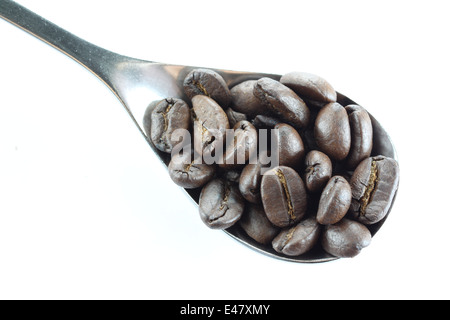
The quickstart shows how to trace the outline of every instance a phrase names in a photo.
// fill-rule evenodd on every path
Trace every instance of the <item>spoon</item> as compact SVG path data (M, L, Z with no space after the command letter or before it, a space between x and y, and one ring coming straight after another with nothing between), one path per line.
M82 39L70 33L15 2L8 0L2 0L0 4L0 17L20 28L62 52L83 66L104 82L107 87L116 95L141 133L152 149L167 167L169 160L166 155L155 148L145 133L143 122L145 111L151 102L168 97L172 97L188 100L183 90L183 80L190 71L199 67L166 64L127 57L101 48ZM275 258L296 262L323 262L338 259L319 248L298 257L289 257L281 255L271 248L265 247L252 239L238 226L236 225L223 231L236 240L259 252ZM374 136L372 155L384 155L396 159L396 153L389 136L374 117L371 114ZM230 87L246 80L255 80L265 76L278 80L282 76L273 74L232 71L209 68L219 73ZM199 190L186 190L186 195L198 206ZM356 103L342 94L338 93L338 102L344 106ZM377 232L386 219L387 215L383 220L369 228L373 235ZM394 202L393 200L389 212Z

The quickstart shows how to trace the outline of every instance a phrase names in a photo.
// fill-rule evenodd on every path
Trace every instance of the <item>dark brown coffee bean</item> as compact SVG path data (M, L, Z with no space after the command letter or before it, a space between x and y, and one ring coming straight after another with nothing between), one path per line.
M345 218L336 224L325 226L322 238L322 246L324 250L334 256L344 258L353 257L359 254L361 250L369 245L371 241L371 234L367 227L357 221L353 221Z
M238 112L235 111L231 108L227 108L225 112L226 112L229 122L229 124L231 128L235 126L236 124L237 123L241 121L247 120L247 116L245 114Z
M192 115L194 123L194 149L199 154L203 154L212 155L217 146L222 148L225 139L226 129L229 129L229 122L226 114L222 108L212 99L206 96L198 95L192 98L193 109L192 110Z
M272 224L268 219L266 215L262 206L258 205L251 204L246 206L245 212L239 221L239 224L250 237L259 243L264 244L269 244L279 232L281 230Z
M232 99L232 104L233 110L246 114L250 117L253 117L259 114L264 113L265 107L263 107L261 103L253 94L254 86L257 80L249 80L241 83L235 86L230 90Z
M251 156L254 156L256 160L258 136L257 132L255 128L250 122L246 121L242 121L237 123L233 129L234 131L234 136L232 141L227 141L227 146L223 156L223 158L219 166L223 168L232 168L241 167L245 165Z
M278 81L265 77L258 80L255 85L253 94L267 108L268 112L299 129L307 126L310 116L310 111L302 99L295 94L296 93Z
M221 75L214 71L209 69L194 69L187 75L185 79L183 84L184 90L187 96L191 99L197 95L204 95L209 97L215 100L222 108L227 108L231 101L231 94L229 89L226 83Z
M204 186L200 195L199 206L199 211L202 221L209 227L215 229L225 229L236 223L241 217L243 213L245 204L243 199L239 192L237 185L223 179L214 179Z
M349 152L351 144L351 136L349 120L347 113L341 105L337 103L330 103L321 109L316 119L314 133L318 147L331 158L335 160L342 160L346 158Z
M351 178L350 183L352 191L352 203L350 208L350 212L354 218L363 223L368 225L376 223L383 219L386 215L390 208L399 184L399 169L397 161L391 158L380 156L364 159L355 170Z
M369 115L365 109L358 105L349 105L345 107L348 116L351 130L351 147L346 162L348 169L354 169L363 160L371 156L373 141L373 132L371 120Z
M261 163L261 155L267 155L267 152L261 152L255 165L251 163L246 165L242 171L239 182L239 189L243 197L248 201L255 204L261 204L261 194L260 187L263 174L262 169L268 166Z
M146 134L150 141L151 141L151 115L156 106L163 100L154 100L156 101L152 101L148 106L145 111L143 119L143 127Z
M300 97L309 99L315 101L323 102L327 103L332 102L336 102L337 94L333 87L324 79L316 75L304 72L291 72L286 74L281 77L280 82L290 88L300 96Z
M324 153L316 150L312 150L306 155L305 162L305 184L307 189L311 192L317 192L322 190L331 177L332 173L332 165L331 161L328 156Z
M194 153L192 152L190 153L182 153L174 155L171 160L168 167L170 177L176 184L184 188L188 189L201 187L211 180L214 176L216 171L216 165L207 165L203 163L194 163L196 162L200 162L200 160L194 158Z
M305 154L305 150L302 139L296 129L291 126L287 124L277 124L273 129L279 130L277 136L277 141L271 143L276 143L278 149L279 159L279 166L285 166L295 168L299 167L303 159Z
M318 240L320 235L320 226L314 218L309 218L300 222L296 225L292 227L282 230L271 243L275 251L282 253L289 256L298 256L303 254L307 252L312 249Z
M173 147L180 141L172 140L172 134L175 130L180 129L188 130L190 126L190 109L186 102L180 99L172 98L166 98L168 99L161 100L154 108L151 114L151 124L150 137L155 147L161 151L168 153L172 152Z
M261 195L264 208L267 216L272 223L277 226L283 228L294 224L300 220L305 214L307 206L307 197L305 188L302 180L293 168L283 167L276 167L268 171L263 175L261 183Z
M352 196L350 185L342 176L334 176L328 182L321 195L316 219L319 223L324 225L337 223L345 216L351 204Z

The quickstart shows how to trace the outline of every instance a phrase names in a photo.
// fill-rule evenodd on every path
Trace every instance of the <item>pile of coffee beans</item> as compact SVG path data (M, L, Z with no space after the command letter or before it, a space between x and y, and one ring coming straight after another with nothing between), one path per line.
M199 190L199 216L208 227L217 229L240 228L254 241L282 255L299 256L318 248L335 257L353 257L370 244L373 233L370 228L384 219L392 204L399 182L399 169L396 160L384 155L373 154L374 131L371 118L364 108L356 104L342 105L337 102L338 94L328 82L319 76L302 72L292 72L284 75L278 80L267 77L242 82L230 88L220 74L210 69L193 69L184 80L183 87L186 97L185 101L171 97L150 104L144 118L144 128L153 145L160 151L170 156L169 175L177 185L190 190Z

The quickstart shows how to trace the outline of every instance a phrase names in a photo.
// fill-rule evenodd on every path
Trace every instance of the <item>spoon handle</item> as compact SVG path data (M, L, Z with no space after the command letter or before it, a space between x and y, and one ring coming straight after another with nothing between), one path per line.
M113 83L111 83L111 73L117 64L130 58L128 58L117 54L99 47L82 39L63 29L26 8L15 2L10 0L0 0L0 17L13 24L60 51L73 59L85 67L105 82L106 85L113 89Z

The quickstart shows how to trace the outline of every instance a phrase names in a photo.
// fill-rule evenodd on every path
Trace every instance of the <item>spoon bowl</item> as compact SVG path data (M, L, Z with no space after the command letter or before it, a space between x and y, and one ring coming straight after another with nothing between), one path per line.
M170 159L168 155L156 149L145 132L144 127L144 116L147 108L151 102L170 97L188 100L183 90L183 81L187 74L198 67L166 64L127 57L101 48L82 39L68 32L20 5L10 0L3 0L0 4L0 17L6 20L57 49L82 65L105 83L121 102L149 145L163 163L167 166ZM294 262L323 262L338 259L318 247L303 255L296 257L290 257L282 255L273 250L258 243L249 237L237 224L223 231L237 241L259 252L276 258ZM387 133L371 114L374 136L372 155L383 155L396 159L395 149ZM230 88L239 83L248 80L255 80L265 76L279 81L281 76L273 74L235 71L209 68L219 73ZM194 204L198 205L200 190L196 189L190 190L186 189L187 194ZM339 92L337 102L344 105L356 103ZM383 220L369 227L373 236L386 220L387 215ZM390 211L394 202L392 200Z

